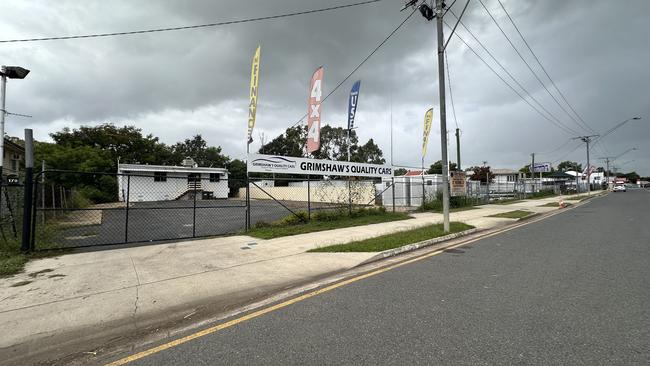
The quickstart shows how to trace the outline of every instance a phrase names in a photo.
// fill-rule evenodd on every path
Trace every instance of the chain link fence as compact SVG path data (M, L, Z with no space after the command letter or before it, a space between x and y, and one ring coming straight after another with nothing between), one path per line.
M223 178L215 174L113 174L63 171L46 171L36 175L34 182L32 233L32 248L38 249L82 247L173 240L242 233L254 226L277 222L291 215L305 223L320 212L337 212L344 214L360 208L383 207L388 211L442 210L442 177L438 175L401 176L378 179L351 177L330 178L319 176L290 177L280 176L259 176L242 179ZM467 181L466 195L450 198L451 208L483 204L506 199L519 199L543 192L558 194L571 192L570 182L520 181L504 184ZM22 223L22 205L23 187L3 187L3 203L0 209L0 226L4 240L19 240Z

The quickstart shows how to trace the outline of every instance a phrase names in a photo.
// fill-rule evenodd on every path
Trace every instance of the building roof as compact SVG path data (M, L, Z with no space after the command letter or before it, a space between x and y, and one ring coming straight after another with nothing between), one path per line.
M17 150L24 153L24 146L23 146L9 138L5 137L4 140L4 142L5 146L12 147L16 150Z
M165 172L188 173L228 173L227 169L223 168L203 167L174 166L160 165L153 165L131 164L118 164L118 173L127 172Z
M551 178L558 178L573 179L576 177L573 175L569 174L565 172L560 171L556 171L546 177Z
M518 171L517 171L510 169L492 169L491 172L492 174L497 175L505 175L518 174Z
M423 170L410 170L403 176L421 176L423 175L425 171Z

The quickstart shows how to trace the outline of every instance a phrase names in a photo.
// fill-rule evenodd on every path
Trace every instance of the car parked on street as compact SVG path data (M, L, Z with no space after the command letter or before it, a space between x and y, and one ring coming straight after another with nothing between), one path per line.
M625 185L617 185L613 187L613 192L626 192L626 188Z

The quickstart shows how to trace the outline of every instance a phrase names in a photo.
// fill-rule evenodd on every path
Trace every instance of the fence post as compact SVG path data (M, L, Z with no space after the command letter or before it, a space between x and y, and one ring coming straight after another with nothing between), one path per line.
M34 251L35 247L36 225L37 217L38 197L38 193L39 181L35 179L34 181L35 183L33 190L35 198L33 200L32 214L32 218L30 230L30 251Z
M130 175L127 174L127 191L126 189L127 194L125 202L126 202L125 221L125 235L124 242L128 244L128 230L129 224L128 226L129 220L129 215L130 195Z
M425 186L424 169L422 172L422 208L424 211L425 207Z
M348 202L349 215L351 218L352 214L352 206L351 187L351 180L350 176L347 177L348 183Z
M197 193L197 182L195 181L193 184L193 213L192 234L192 238L196 237L196 203L197 197L196 199ZM199 176L199 183L201 179ZM196 177L192 178L196 179Z
M249 174L247 171L246 176L246 209L245 216L246 214L245 223L245 229L246 231L250 230L250 189Z
M307 196L308 194L307 200L308 216L308 220L311 220L311 211L310 192L310 175L307 175Z
M30 231L32 226L31 223L32 216L31 211L32 207L33 183L33 135L31 129L25 129L25 178L24 187L23 220L21 251L26 252L30 249L31 238Z
M394 177L391 177L391 181L392 197L392 211L395 212L395 184Z

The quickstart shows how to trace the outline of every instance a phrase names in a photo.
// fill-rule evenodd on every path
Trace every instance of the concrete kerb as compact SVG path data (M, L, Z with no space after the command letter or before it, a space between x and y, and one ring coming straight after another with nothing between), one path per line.
M413 251L447 241L479 232L484 230L476 228L468 230L426 240L387 250L378 253L374 256L360 263L357 267L370 263L382 260L386 258L399 255L403 253Z

